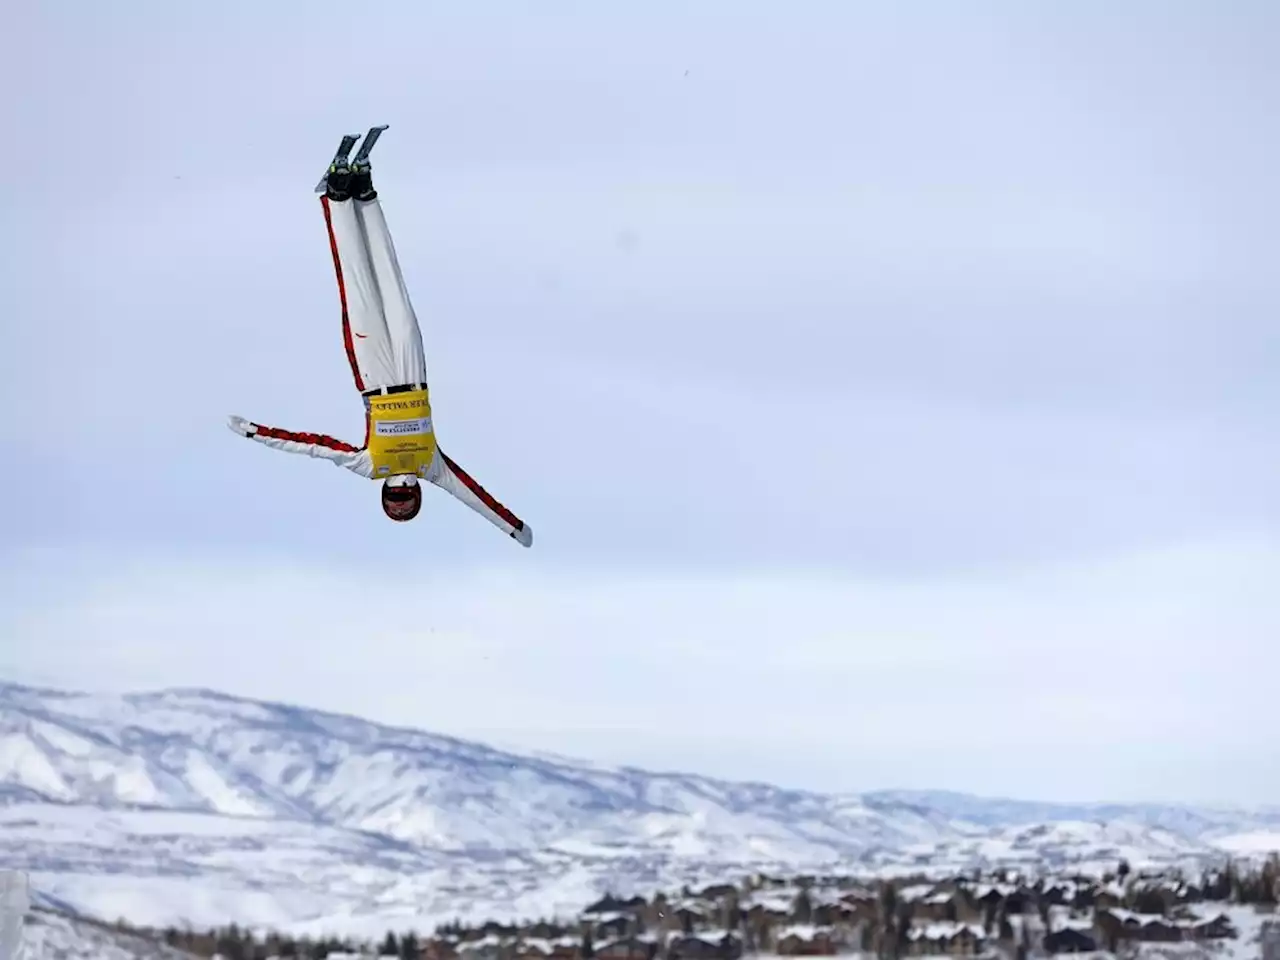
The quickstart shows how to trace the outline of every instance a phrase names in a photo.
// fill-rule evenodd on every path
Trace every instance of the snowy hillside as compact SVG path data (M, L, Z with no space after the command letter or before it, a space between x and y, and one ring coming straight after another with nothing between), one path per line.
M44 909L35 909L28 915L25 926L21 960L193 960L192 955L138 935L116 931L105 924L68 914Z
M1230 850L1280 847L1280 811L1213 811L1154 805L1092 807L995 801L943 793L888 792L839 796L504 753L475 743L294 707L243 700L207 691L176 690L117 697L0 686L0 862L30 871L35 887L100 917L126 916L136 923L273 924L301 932L379 933L388 926L425 928L442 919L574 912L605 888L626 891L712 879L753 868L940 869L994 862L1109 865L1123 855L1136 863L1196 860Z

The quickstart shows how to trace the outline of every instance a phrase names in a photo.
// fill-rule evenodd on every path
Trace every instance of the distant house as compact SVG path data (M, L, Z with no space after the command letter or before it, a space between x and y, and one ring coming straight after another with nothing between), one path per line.
M793 925L776 932L774 939L774 952L780 956L810 957L815 956L835 956L838 952L839 943L834 930L829 927L806 925Z
M945 922L933 922L920 925L913 925L908 933L909 952L913 955L949 954L966 956L976 954L985 946L987 938L984 930L980 925Z
M927 897L934 892L934 885L930 883L914 883L902 887L895 890L895 898L898 903L916 903Z
M549 940L537 937L526 937L518 940L515 946L514 953L515 960L548 960L551 954L551 946Z
M579 937L565 936L552 940L550 944L551 948L549 955L549 960L579 960L583 952L583 942Z
M762 873L756 873L749 880L749 885L754 889L774 889L788 886L791 882L786 878L769 875Z
M1153 942L1175 942L1183 939L1182 931L1176 923L1160 915L1152 914L1142 914L1119 908L1108 908L1096 912L1096 927L1103 932L1105 940L1110 943L1126 940Z
M658 944L655 938L648 936L632 936L604 942L594 948L594 956L600 960L654 960L658 950Z
M697 894L697 898L706 902L715 903L740 893L739 888L734 884L722 883L708 886L703 889Z
M544 921L540 921L532 925L526 927L520 932L524 937L552 940L568 935L569 931L563 924Z
M461 941L457 946L457 953L459 960L508 960L515 955L514 943L506 938L493 934L488 934L478 939Z
M829 927L841 922L852 919L854 911L838 899L833 892L822 890L809 891L810 911L809 922L816 927Z
M1213 915L1202 917L1187 921L1182 921L1179 925L1190 934L1193 939L1210 940L1236 938L1237 933L1230 919L1226 913L1220 912Z
M669 929L674 928L690 934L700 926L705 925L710 919L710 911L705 905L685 900L672 905L663 919L664 926Z
M999 906L1006 898L1018 893L1018 888L1009 884L1000 883L988 884L975 884L969 891L970 900L984 909L992 909Z
M1092 953L1098 950L1097 940L1092 932L1070 929L1066 929L1048 934L1043 938L1042 945L1045 952L1051 955L1056 955L1080 953Z
M854 887L854 888L842 890L839 894L840 901L849 905L856 907L864 903L878 903L878 895L874 890L863 887Z
M1020 885L1006 893L1003 902L1003 906L1005 914L1022 914L1034 910L1035 898L1035 893Z
M1113 881L1093 890L1092 904L1099 909L1119 908L1126 900L1126 891L1119 882Z
M422 943L420 949L422 960L457 960L458 955L456 941L453 937L433 937Z
M528 936L518 941L516 948L516 960L581 960L583 941L581 937L562 935L555 937L546 937Z
M741 905L748 922L777 924L789 922L792 917L792 908L795 895L785 889L754 893Z
M1069 906L1074 904L1076 897L1076 885L1070 881L1058 881L1045 884L1039 895L1039 902L1046 906Z
M916 901L913 912L913 916L922 920L953 921L958 920L956 902L957 896L953 891L933 892Z
M841 920L846 923L854 923L867 922L873 920L878 916L879 908L879 899L874 892L862 888L841 893L839 900L844 909L841 913Z
M581 914L582 919L595 919L603 915L624 914L635 914L644 910L648 904L645 898L640 896L634 896L626 899L607 894L606 896L587 907Z
M1045 951L1051 954L1078 953L1091 952L1098 950L1098 942L1091 919L1052 916L1049 930L1043 937L1042 944Z
M631 932L635 922L632 916L622 913L597 913L584 916L593 939L615 939L625 937Z
M720 930L700 932L692 934L675 933L670 936L666 944L667 960L740 960L743 953L742 939L732 932Z

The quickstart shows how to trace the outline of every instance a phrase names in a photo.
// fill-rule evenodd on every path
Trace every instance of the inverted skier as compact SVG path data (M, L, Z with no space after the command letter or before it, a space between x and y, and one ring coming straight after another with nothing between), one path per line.
M381 504L389 519L408 522L419 514L422 502L420 477L447 491L527 548L532 544L532 530L481 486L439 448L433 428L421 331L400 268L366 155L383 128L374 128L354 161L347 162L356 137L346 137L323 182L321 201L337 278L345 350L366 411L366 436L360 448L323 434L293 432L231 416L228 425L236 433L282 451L326 459L367 479L382 479Z

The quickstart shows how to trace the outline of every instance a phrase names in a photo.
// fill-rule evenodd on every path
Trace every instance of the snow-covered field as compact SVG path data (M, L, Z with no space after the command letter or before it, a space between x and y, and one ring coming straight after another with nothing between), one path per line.
M928 792L890 792L839 796L502 752L483 745L289 706L252 702L205 691L165 691L121 698L0 685L0 862L30 872L34 888L95 916L147 924L218 925L232 920L308 933L380 934L389 927L427 929L441 920L570 915L604 891L640 892L720 879L753 869L897 873L924 868L939 873L1001 863L1101 871L1124 857L1134 864L1201 863L1230 854L1256 856L1280 847L1280 810L1214 810L1166 805L1053 805Z

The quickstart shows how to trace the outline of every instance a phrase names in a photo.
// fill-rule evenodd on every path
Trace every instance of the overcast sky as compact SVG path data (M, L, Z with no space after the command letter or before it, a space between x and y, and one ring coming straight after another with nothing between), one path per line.
M0 532L0 674L21 681L117 691L187 684L335 709L508 745L840 791L914 785L1043 798L1280 802L1275 700L1280 620L1280 278L1276 239L1280 213L1280 8L1271 3L432 3L82 2L17 7L0 58L11 184L0 242L0 437L7 453ZM227 414L360 441L363 419L341 346L337 292L314 185L341 133L387 122L374 170L423 328L441 446L535 529L526 551L438 490L410 525L386 521L374 485L330 465L241 442L224 427Z

